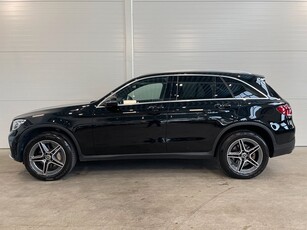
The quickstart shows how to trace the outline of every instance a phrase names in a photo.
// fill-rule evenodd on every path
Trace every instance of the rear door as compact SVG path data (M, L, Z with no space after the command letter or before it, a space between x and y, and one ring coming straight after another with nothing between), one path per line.
M167 128L167 148L168 152L197 152L202 153L210 151L217 136L223 127L235 121L236 121L239 107L239 100L233 98L228 86L220 78L215 76L193 75L185 75L181 76L177 76L173 84L172 98L173 100L169 106L169 116Z

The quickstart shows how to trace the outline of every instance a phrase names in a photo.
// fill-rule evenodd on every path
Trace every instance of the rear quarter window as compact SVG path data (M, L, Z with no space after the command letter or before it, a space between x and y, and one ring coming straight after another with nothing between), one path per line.
M235 80L230 78L223 78L229 89L230 89L234 96L234 98L265 98L265 96L256 90L251 87L240 81Z

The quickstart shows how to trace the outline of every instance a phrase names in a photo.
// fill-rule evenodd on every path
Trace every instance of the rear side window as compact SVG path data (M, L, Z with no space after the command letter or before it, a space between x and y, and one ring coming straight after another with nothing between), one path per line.
M214 97L217 98L233 98L233 95L232 95L230 90L228 86L227 88L226 82L221 79L220 77L216 77L216 84L215 93Z
M224 77L223 79L226 83L228 87L231 91L235 99L236 98L264 98L266 97L259 92L251 87L250 87L242 82L229 78Z
M200 76L179 76L176 85L176 90L175 97L176 95L176 100L195 99L208 99L213 98L214 83L212 77Z

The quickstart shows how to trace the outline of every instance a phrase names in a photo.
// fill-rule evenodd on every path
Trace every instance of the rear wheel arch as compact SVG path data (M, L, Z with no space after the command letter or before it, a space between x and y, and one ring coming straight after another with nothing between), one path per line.
M263 125L259 124L255 124L251 122L250 123L238 124L231 126L230 126L222 131L219 135L214 144L214 148L213 149L215 158L217 155L219 147L221 144L229 134L239 131L250 131L255 133L261 137L266 143L269 149L269 156L272 157L274 150L275 140L273 136L270 132L271 132L268 128Z
M247 130L240 130L231 133L227 135L221 144L218 149L218 160L221 167L225 174L231 177L239 179L249 179L257 176L263 172L268 162L269 158L269 150L267 145L263 138L254 132Z
M37 135L44 133L56 133L68 139L74 145L72 146L77 154L78 159L79 159L81 154L81 150L78 142L71 132L62 127L56 126L49 126L45 125L47 126L41 126L33 128L28 130L23 133L18 142L19 142L18 147L17 146L19 156L21 161L23 161L23 156L25 148L31 139Z

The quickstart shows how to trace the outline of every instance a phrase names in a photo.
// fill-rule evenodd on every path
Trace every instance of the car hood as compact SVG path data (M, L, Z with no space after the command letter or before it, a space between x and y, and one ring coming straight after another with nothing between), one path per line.
M79 103L69 104L57 106L49 107L31 111L27 113L22 114L16 117L15 118L15 119L19 119L33 117L39 117L43 116L47 114L53 114L57 113L62 114L72 114L83 109L84 108L88 107L90 104L91 103L86 103L82 102L84 103Z

